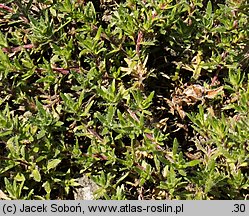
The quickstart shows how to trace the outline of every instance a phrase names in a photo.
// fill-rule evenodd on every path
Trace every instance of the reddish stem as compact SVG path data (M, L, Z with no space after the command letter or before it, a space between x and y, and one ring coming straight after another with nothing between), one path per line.
M71 67L67 69L54 67L53 66L52 70L63 74L65 75L69 74L70 70L74 70L78 73L80 73L80 68L78 67ZM36 68L36 71L41 72L45 70L46 69L40 68Z
M13 9L3 4L0 4L0 9L2 9L7 11L11 13L15 12L13 10Z
M10 13L14 13L14 10L11 8L3 4L0 4L0 9L2 9ZM25 16L21 15L20 17L25 23L29 23L29 21Z
M4 47L6 48L2 48L2 51L6 53L14 52L18 52L22 50L22 48L26 49L30 49L34 48L34 45L32 44L29 44L25 45L16 47L8 48Z
M136 52L139 56L140 48L140 44L143 39L143 35L142 31L139 31L136 43Z

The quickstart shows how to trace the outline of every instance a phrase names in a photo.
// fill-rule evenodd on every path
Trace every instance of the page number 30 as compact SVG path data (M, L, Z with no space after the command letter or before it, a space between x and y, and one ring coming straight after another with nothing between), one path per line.
M232 212L239 212L237 213L241 212L242 213L246 211L246 207L245 204L234 204L234 210L233 208Z

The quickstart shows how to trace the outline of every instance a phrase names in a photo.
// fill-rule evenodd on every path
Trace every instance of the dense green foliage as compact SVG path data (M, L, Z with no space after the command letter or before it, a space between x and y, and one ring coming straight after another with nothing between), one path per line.
M100 186L96 193L96 198L113 199L249 199L249 93L248 72L249 1L152 0L96 1L64 0L33 0L19 1L7 0L0 3L0 187L1 197L7 199L72 199L72 192L78 185L76 180L82 173L89 176Z

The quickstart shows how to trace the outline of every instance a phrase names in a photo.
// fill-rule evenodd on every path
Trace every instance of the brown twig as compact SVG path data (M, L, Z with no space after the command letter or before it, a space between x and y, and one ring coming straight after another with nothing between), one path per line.
M140 122L138 118L135 113L128 108L127 107L127 111L133 119L139 123Z
M88 132L98 139L99 141L104 142L104 141L100 136L95 130L91 129L88 128L88 130L87 128Z
M91 155L88 153L83 153L83 155L87 157L91 156L91 157L99 159L103 161L107 161L109 159L104 155L100 154L96 153L97 154L91 154Z
M4 157L0 156L0 160L9 160L13 161L18 162L23 165L30 166L31 166L31 164L25 161L18 159L13 159L6 157Z
M118 43L115 41L116 40L112 38L107 36L106 33L102 32L101 34L101 38L106 40L113 44L114 45L119 48L119 49L124 55L129 56L128 54L120 44L116 44ZM94 31L95 30L98 30L98 27L97 26L93 26Z

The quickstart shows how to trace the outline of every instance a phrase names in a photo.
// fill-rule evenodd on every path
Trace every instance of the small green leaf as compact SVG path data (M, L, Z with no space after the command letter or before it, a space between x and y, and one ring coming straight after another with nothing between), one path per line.
M9 130L5 131L0 131L0 137L7 136L13 133L12 130Z
M19 182L25 181L25 176L23 174L19 173L15 176L15 180L17 181L21 181Z
M107 116L107 121L110 125L112 122L115 111L115 108L113 106L109 106Z
M47 181L41 186L44 187L45 191L49 194L51 191L51 186L49 182L50 181Z
M94 39L94 40L98 41L100 39L102 31L102 27L101 25L98 29L97 33Z
M127 123L124 118L122 114L119 110L117 110L117 114L119 119L120 124L122 125L120 126L126 126L127 124Z
M39 171L37 168L33 170L32 173L33 177L35 181L40 182L41 180L41 176Z
M85 98L85 94L84 91L82 91L79 97L77 106L77 110L80 109L80 108L82 104L83 99Z
M54 168L62 161L59 159L52 159L54 160L50 160L47 165L47 169L49 172L49 170Z
M187 176L186 172L183 170L178 170L179 174L183 176Z
M46 132L45 130L41 130L37 135L37 139L40 139L45 136Z
M46 111L44 109L42 104L37 100L36 101L36 105L39 113L41 117L45 117L46 115Z
M175 157L177 154L179 144L176 138L175 138L173 142L173 156Z
M193 160L189 162L186 164L186 167L192 167L197 165L201 162L198 160Z
M66 94L60 93L60 95L64 102L66 106L66 107L70 109L70 111L75 112L77 111L75 109L77 105L75 102L71 97L70 95L65 93Z
M212 3L210 0L207 5L206 14L207 14L207 18L210 18L212 14Z
M115 94L115 89L116 91L115 83L115 79L113 79L111 86L111 92L114 98Z
M0 33L0 46L3 47L8 47L8 43L7 40L2 33L1 31Z
M93 115L100 120L102 124L106 124L106 119L102 114L101 116L100 112L97 112Z
M154 96L154 91L150 93L150 94L142 103L144 109L147 109L150 105Z
M90 109L94 102L95 101L91 101L91 102L87 104L84 110L84 112L79 116L83 116L81 117L86 116L89 114Z

